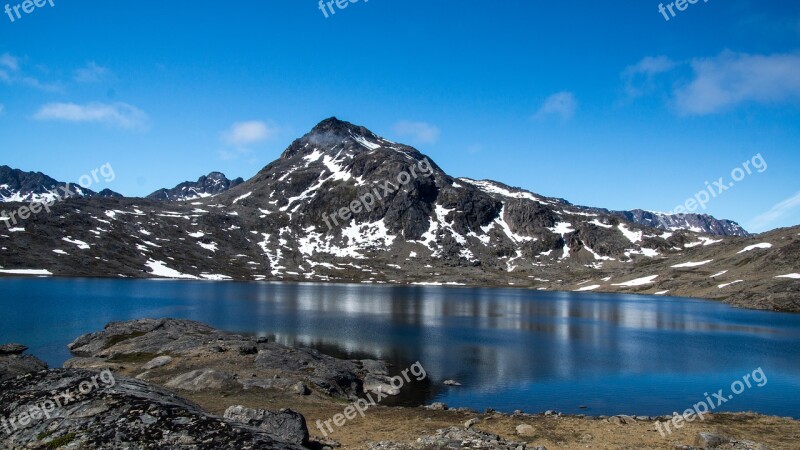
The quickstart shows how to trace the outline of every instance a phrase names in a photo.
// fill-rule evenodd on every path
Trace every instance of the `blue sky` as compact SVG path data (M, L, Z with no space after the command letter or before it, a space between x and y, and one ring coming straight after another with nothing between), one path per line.
M142 195L215 170L248 179L323 118L334 116L365 126L385 137L416 146L452 175L493 179L579 204L619 209L671 210L722 176L728 184L732 170L761 153L768 170L752 173L709 202L705 213L735 220L754 232L800 223L800 3L792 1L702 0L666 21L654 0L599 2L362 0L326 18L313 0L202 2L55 0L17 19L12 10L19 0L8 1L15 22L0 10L0 162L23 170L40 170L60 180L74 180L107 162L113 166L117 179L92 188L108 187L127 195Z

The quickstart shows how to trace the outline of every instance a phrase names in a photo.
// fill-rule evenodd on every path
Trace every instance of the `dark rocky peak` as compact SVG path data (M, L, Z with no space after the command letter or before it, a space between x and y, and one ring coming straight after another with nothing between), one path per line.
M56 180L40 172L27 172L4 165L0 167L0 184L3 188L11 191L43 193L61 183Z
M184 201L215 196L224 192L243 183L245 181L240 177L230 181L223 173L214 171L206 175L200 176L196 182L187 181L182 183L171 189L161 189L147 196L148 199L167 201Z
M332 156L341 154L343 149L350 155L366 151L368 152L394 144L381 138L365 127L357 125L331 117L320 122L307 134L293 142L286 150L280 158L289 160L299 154L306 154L315 151L321 151Z
M359 136L377 139L378 137L368 129L362 126L358 126L348 122L340 120L335 117L331 117L322 121L313 128L309 134L309 136L332 134L343 137L354 136Z

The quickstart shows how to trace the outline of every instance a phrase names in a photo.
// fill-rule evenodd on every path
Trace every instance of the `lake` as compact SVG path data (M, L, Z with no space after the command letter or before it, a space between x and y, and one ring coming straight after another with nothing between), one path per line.
M271 337L287 345L308 346L339 357L386 359L398 371L419 360L428 372L428 379L407 385L399 404L416 404L442 401L453 407L535 412L553 409L566 413L659 415L684 410L722 388L727 395L733 382L761 367L768 382L760 388L755 383L717 409L729 411L749 411L800 418L800 315L743 310L704 300L611 294L548 292L521 289L407 286L206 282L137 280L0 278L0 342L19 342L30 346L29 352L58 368L70 357L66 345L80 334L100 330L107 322L149 317L171 317L197 320L231 332ZM453 388L443 384L444 379L458 380L463 386Z

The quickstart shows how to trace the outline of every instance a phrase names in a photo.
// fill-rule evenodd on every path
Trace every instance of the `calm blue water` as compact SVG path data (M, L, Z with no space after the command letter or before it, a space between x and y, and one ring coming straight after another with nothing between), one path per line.
M82 333L100 330L107 322L146 317L190 318L233 332L271 336L289 345L311 346L338 356L381 358L392 362L398 371L419 360L428 371L428 380L406 385L403 403L442 401L454 406L537 412L552 408L568 413L658 415L684 410L720 388L728 396L731 383L760 367L767 376L766 386L747 389L719 408L732 411L751 411L800 418L800 315L740 310L707 301L607 294L542 292L530 290L349 285L191 282L67 279L0 279L0 342L21 342L52 366L59 366L70 356L65 345ZM450 388L441 383L447 379L458 379L464 386Z

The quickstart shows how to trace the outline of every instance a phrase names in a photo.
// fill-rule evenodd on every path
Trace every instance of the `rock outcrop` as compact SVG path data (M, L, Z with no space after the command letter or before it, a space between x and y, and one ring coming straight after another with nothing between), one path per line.
M103 331L82 335L68 346L76 357L64 364L69 368L112 369L121 366L138 368L137 378L154 381L177 390L192 391L259 388L278 389L293 393L308 394L309 388L322 394L348 399L355 399L364 392L364 380L374 372L386 373L386 367L379 362L362 363L330 357L312 349L292 348L264 339L247 337L220 331L195 321L168 319L142 319L133 321L109 323Z
M60 369L29 374L0 382L0 417L5 419L0 426L0 448L7 449L33 448L77 448L174 449L203 449L214 450L222 448L300 450L301 446L281 439L259 428L208 414L191 402L183 399L164 389L147 382L118 376L97 384L98 372L74 369Z

